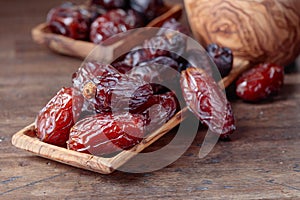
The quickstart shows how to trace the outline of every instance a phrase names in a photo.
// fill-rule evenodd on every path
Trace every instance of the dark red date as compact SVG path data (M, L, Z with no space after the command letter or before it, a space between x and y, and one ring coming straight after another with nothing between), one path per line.
M93 108L98 113L118 111L125 111L134 113L135 110L143 109L143 106L147 101L153 94L152 88L150 84L145 82L142 80L119 73L113 66L100 64L98 63L89 62L84 65L84 67L75 74L73 78L73 84L76 89L82 94L89 105L91 105L86 108Z
M128 113L128 114L113 116L109 114L99 114L95 116L91 116L83 119L79 121L75 124L71 130L70 135L68 142L68 148L79 152L92 154L95 155L102 155L114 153L121 150L128 149L133 146L139 143L142 139L144 135L144 121L142 115L132 115Z
M69 132L71 128L74 124L74 121L72 109L72 88L62 88L47 104L39 113L36 119L36 135L41 141L59 146L66 146L66 142L69 137Z
M241 77L237 80L236 85L236 94L242 99L246 101L256 102L267 98L278 93L283 84L284 80L284 67L273 64L260 64L241 75Z
M165 93L153 95L147 102L144 106L145 110L144 111L140 113L144 116L144 122L146 126L145 129L146 129L146 133L150 133L155 130L162 126L165 123L173 117L180 108L179 103L174 93L169 91Z
M90 36L90 40L94 43L98 44L107 39L119 33L125 32L130 29L140 27L144 25L144 22L142 18L139 14L132 10L125 11L125 10L120 9L116 9L110 11L103 15L99 17L92 23L91 27Z
M211 131L218 134L222 137L226 137L233 132L236 128L234 124L234 119L232 109L226 98L226 96L220 88L213 79L202 70L194 67L190 67L183 71L181 75L181 86L184 98L189 109L199 118L201 122L208 126Z
M130 71L129 76L141 79L148 83L154 83L164 85L164 83L169 82L175 82L179 80L178 72L177 71L179 67L177 62L171 58L162 56L148 61L139 63L139 64Z
M162 35L156 36L150 39L145 41L143 47L148 50L148 54L151 60L152 59L161 56L173 57L175 59L179 56L177 55L182 55L185 50L186 46L186 41L184 37L182 35L175 32L169 32L169 33Z
M67 3L60 6L61 7L54 8L50 10L47 16L47 22L52 32L60 34L75 39L84 40L88 39L89 33L89 28L91 21L97 14L95 10L82 7L69 3Z

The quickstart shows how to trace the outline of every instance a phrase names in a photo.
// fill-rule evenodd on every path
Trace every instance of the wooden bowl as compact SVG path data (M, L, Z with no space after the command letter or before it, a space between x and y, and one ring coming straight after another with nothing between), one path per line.
M128 161L164 135L168 132L173 128L182 122L186 117L187 112L187 108L185 108L180 111L171 119L165 124L159 128L155 131L145 137L142 142L136 145L132 148L128 150L124 150L112 157L101 157L89 154L82 153L53 145L43 142L38 139L35 134L35 127L34 123L31 124L14 134L12 138L12 144L17 147L35 154L42 157L66 164L76 167L96 172L103 174L109 174L120 167Z
M89 54L97 45L91 42L73 39L59 34L52 33L47 23L42 23L33 28L31 32L33 40L38 44L46 46L55 52L65 55L76 57L83 59L89 55ZM146 27L160 27L166 21L172 18L180 19L182 12L182 6L179 4L175 4L173 5L167 5L168 8L166 12L151 21ZM108 52L114 53L113 50L118 49L118 44L112 44L110 45L103 45L103 51ZM125 46L130 49L136 45L132 43Z
M194 35L202 45L206 45L210 43L216 43L220 45L228 47L232 49L235 57L242 60L247 60L254 64L264 62L271 62L282 65L286 65L291 62L300 54L300 0L184 0L190 24Z

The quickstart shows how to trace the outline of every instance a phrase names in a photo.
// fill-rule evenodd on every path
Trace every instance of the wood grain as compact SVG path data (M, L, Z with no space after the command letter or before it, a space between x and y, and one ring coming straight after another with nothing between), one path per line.
M189 18L190 24L194 34L202 44L206 45L210 43L217 43L232 49L235 57L255 63L268 62L273 62L282 65L286 65L293 61L300 53L300 1L296 0L207 0L185 0L185 5Z

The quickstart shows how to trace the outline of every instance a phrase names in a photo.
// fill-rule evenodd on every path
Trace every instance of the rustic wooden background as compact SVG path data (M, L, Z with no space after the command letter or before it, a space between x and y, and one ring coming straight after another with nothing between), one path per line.
M30 153L17 149L11 145L11 138L13 134L25 126L34 121L36 114L62 86L70 86L71 74L80 66L80 60L55 54L48 50L33 43L30 34L31 28L44 21L48 10L52 7L59 4L61 0L44 1L34 0L14 0L0 2L0 134L0 199L139 199L295 199L300 199L300 69L295 68L286 77L285 85L280 95L270 102L266 102L258 105L245 103L239 100L233 100L234 111L236 116L238 129L230 142L219 142L211 153L202 160L197 157L202 136L206 129L200 129L198 136L185 154L178 160L169 166L156 172L140 174L131 174L118 171L110 175L103 175L75 168L35 156Z

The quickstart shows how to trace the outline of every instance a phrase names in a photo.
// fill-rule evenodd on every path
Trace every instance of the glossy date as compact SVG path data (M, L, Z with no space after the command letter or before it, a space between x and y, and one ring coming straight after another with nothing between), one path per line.
M95 155L102 155L109 154L129 148L139 143L142 139L144 135L144 121L142 115L132 115L128 113L121 115L100 114L93 116L88 117L81 120L76 123L72 128L70 133L70 137L68 141L68 149L74 150L79 152L92 154Z
M72 88L62 88L47 104L39 113L36 119L35 125L36 129L36 135L41 141L59 146L66 146L66 142L69 136L69 132L71 128L74 124L74 121L72 109Z
M227 100L225 94L216 83L211 76L207 75L202 69L191 67L182 72L180 81L183 95L187 105L190 110L199 118L201 122L208 126L211 131L218 134L222 137L226 137L232 133L236 128L234 123L234 118L231 106Z
M242 99L246 101L253 102L257 102L268 98L273 95L277 94L281 88L284 82L284 67L274 64L260 64L247 71L240 76L236 83L236 94Z

